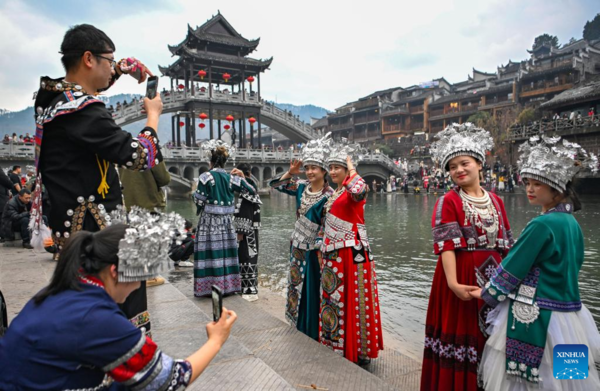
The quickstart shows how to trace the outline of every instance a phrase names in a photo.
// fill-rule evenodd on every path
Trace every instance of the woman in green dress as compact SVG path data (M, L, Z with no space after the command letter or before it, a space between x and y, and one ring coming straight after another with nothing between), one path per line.
M331 141L329 134L322 139L310 141L302 150L302 161L292 160L290 168L286 173L271 180L270 186L281 192L295 197L295 205L297 218L291 239L290 254L290 268L287 289L286 318L302 332L318 341L319 336L320 290L320 265L321 255L320 248L323 238L324 206L333 191L325 179L327 172L326 162L328 157ZM303 165L308 180L300 180L294 177L300 174Z
M201 174L193 198L197 206L197 213L200 214L194 248L194 293L196 297L211 296L213 284L227 294L241 291L241 284L238 251L237 235L232 221L235 210L234 192L252 195L256 194L256 189L246 181L243 172L234 168L229 174L224 167L230 153L230 146L220 140L211 140L202 146L211 160L211 170Z
M472 296L483 300L495 309L488 316L488 332L490 336L486 344L479 371L487 390L525 390L529 389L570 390L599 390L600 386L596 365L600 360L600 335L590 312L581 302L578 284L578 275L584 259L584 241L581 228L571 213L580 209L581 205L573 189L572 179L582 166L597 169L597 159L577 145L564 140L560 143L560 137L536 137L520 146L520 174L526 180L527 194L530 204L540 206L542 214L529 222L516 243L483 290L471 291ZM561 344L585 344L589 350L584 366L590 369L587 376L571 369L567 376L563 371L553 371L554 348Z

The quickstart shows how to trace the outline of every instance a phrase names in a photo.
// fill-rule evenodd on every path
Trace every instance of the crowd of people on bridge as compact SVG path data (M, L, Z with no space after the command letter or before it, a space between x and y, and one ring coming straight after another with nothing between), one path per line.
M146 295L146 281L157 279L161 264L169 257L181 262L193 256L193 291L196 298L211 296L214 286L226 295L241 294L248 302L259 300L258 261L262 203L248 163L225 169L234 147L218 139L203 143L202 149L210 161L210 170L201 174L193 198L199 219L195 227L175 213L166 213L162 188L170 181L156 131L163 106L160 96L142 99L148 120L136 138L116 125L106 106L94 96L109 87L125 73L142 82L153 73L132 56L115 62L115 45L105 33L90 25L76 25L67 31L61 49L65 78L42 77L36 99L36 158L31 187L21 181L18 165L7 176L0 170L0 201L6 203L2 214L10 217L10 230L20 230L24 245L52 251L57 264L49 284L28 302L0 339L0 390L93 389L183 390L199 377L227 340L238 314L223 307L221 318L206 324L208 342L185 360L170 357L153 342ZM556 137L536 137L521 145L518 167L485 164L494 143L490 133L469 123L448 125L430 146L437 168L420 167L419 181L450 188L437 200L431 218L433 251L438 257L427 308L421 390L599 389L600 334L589 311L582 303L577 282L585 252L582 231L573 215L582 205L572 185L578 171L598 169L598 160L578 145ZM288 171L271 179L269 187L290 197L295 219L289 246L280 250L288 271L285 315L293 327L355 364L367 367L383 350L383 328L374 252L367 234L364 212L370 185L359 175L361 147L346 140L335 142L327 135L301 146L301 160L291 160ZM532 219L515 242L502 198L485 187L487 176L500 185L506 177L523 181L530 204L538 206L542 214ZM575 382L561 379L552 369L552 352L557 344L587 345L589 377ZM399 184L393 176L385 189L391 191Z

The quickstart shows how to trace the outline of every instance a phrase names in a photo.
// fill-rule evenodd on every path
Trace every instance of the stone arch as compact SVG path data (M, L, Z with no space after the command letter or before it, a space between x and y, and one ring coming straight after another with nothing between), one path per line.
M198 170L199 174L200 175L205 172L209 171L209 167L205 165L201 165Z
M277 167L275 172L277 176L278 175L284 173L284 171L285 171L283 167Z
M252 176L259 178L260 174L260 170L259 167L255 166L253 166L251 170Z
M186 166L184 169L183 176L185 178L191 181L195 180L194 175L194 168L190 166Z
M180 171L178 167L177 166L173 166L168 169L169 172L176 175L180 175Z
M268 180L272 178L272 168L270 167L265 167L263 170L263 176L264 180Z

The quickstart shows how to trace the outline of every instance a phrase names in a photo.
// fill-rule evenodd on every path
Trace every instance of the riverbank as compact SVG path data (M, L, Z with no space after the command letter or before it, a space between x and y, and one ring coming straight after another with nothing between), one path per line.
M346 360L291 327L276 314L283 312L285 302L281 296L262 288L260 301L250 303L235 295L224 298L224 306L237 312L238 318L229 340L198 381L189 390L303 390L310 389L333 390L418 390L420 375L420 363L387 346L380 356L365 370ZM148 301L152 324L153 337L166 354L179 358L187 357L202 345L206 340L204 325L209 322L212 312L211 299L194 299L191 282L193 278L191 268L166 270L163 274L167 281L164 285L148 288ZM56 265L49 254L35 252L16 247L0 247L0 287L7 301L9 321L13 319L32 296L47 284Z

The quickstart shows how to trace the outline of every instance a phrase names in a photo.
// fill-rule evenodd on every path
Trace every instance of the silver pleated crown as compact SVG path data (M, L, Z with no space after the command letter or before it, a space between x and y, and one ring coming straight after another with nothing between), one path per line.
M315 165L320 167L328 171L327 160L329 156L333 142L331 138L331 133L327 133L324 137L315 140L311 140L306 144L304 146L301 151L302 161L304 166Z
M351 144L346 138L342 138L340 142L337 142L332 145L331 150L329 156L327 160L327 165L334 164L342 166L347 168L347 157L350 156L354 165L356 166L363 159L366 152L359 144Z
M520 146L519 149L520 156L518 162L521 177L534 179L546 184L562 192L564 192L568 183L574 178L576 174L582 170L588 170L592 172L597 172L598 168L598 159L594 154L588 153L579 145L563 139L561 144L561 137L534 136Z
M140 207L132 207L128 214L123 207L119 207L111 213L111 224L120 223L128 225L124 238L120 241L118 255L119 260L118 267L118 282L125 282L142 281L155 278L163 267L163 263L167 262L169 249L173 240L180 240L179 234L184 232L185 219L176 213L152 213Z
M493 140L489 132L482 128L477 127L471 123L465 123L461 124L453 123L435 135L436 140L432 145L431 152L435 160L441 163L441 167L447 170L447 165L449 161L458 156L470 156L476 158L483 164L485 160L486 151L490 151L493 147Z
M228 153L230 157L235 153L235 146L227 144L227 143L219 139L212 139L203 143L201 147L204 152L205 156L210 159L213 151L220 147L224 147Z

